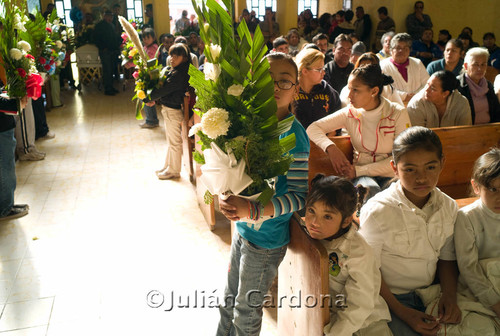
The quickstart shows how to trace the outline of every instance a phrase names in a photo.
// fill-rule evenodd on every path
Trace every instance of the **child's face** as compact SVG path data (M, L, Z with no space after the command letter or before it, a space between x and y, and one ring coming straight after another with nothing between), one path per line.
M144 36L143 38L143 42L146 46L150 46L154 41L153 37L148 35L149 36Z
M278 110L288 109L288 107L293 100L298 90L298 86L296 82L296 75L295 70L291 64L286 61L282 60L270 60L270 73L273 80L275 81L274 86L274 96L277 102ZM290 87L289 89L283 88L285 89L279 87Z
M401 156L397 165L392 161L390 162L395 174L399 179L406 197L414 204L421 208L427 201L431 191L436 187L444 163L444 159L440 160L435 152L429 151L422 149L417 149Z
M283 44L281 45L276 48L276 52L281 52L287 54L289 53L289 45L287 44Z
M481 184L477 183L473 180L471 181L475 194L479 196L484 204L492 211L495 213L500 214L500 177L495 178L490 184L490 188L487 188Z
M331 237L337 233L341 227L344 228L348 226L352 221L352 216L348 217L343 222L341 213L336 210L326 206L324 202L318 201L306 208L305 223L311 237L315 239L323 239Z
M174 43L174 39L172 38L165 37L163 40L163 43L162 43L165 49L168 51L170 48Z
M171 59L171 66L175 68L186 61L187 61L185 57L178 55L170 55Z

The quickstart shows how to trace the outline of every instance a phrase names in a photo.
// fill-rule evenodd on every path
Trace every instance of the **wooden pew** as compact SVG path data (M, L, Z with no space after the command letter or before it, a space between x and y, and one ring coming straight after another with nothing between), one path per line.
M500 146L500 122L491 124L472 126L460 126L437 128L433 129L439 137L443 146L443 151L445 158L445 163L437 186L444 192L456 199L468 197L469 191L470 179L474 162L479 156L488 151L491 147ZM309 162L309 182L318 173L329 175L333 174L333 169L326 153L313 143L311 141L311 148ZM329 136L352 163L353 151L349 136Z
M320 242L309 237L300 225L298 215L294 214L290 222L290 241L287 252L279 268L278 281L278 304L282 297L284 304L278 307L278 335L300 336L304 335L313 336L323 336L323 327L330 322L329 304L320 305L321 299L329 294L329 287L328 270L329 264L327 251ZM460 208L475 201L476 197L456 200ZM318 304L313 307L304 300L308 295L318 299ZM297 308L298 299L290 300L291 297L301 297L301 306Z
M278 283L278 305L282 297L286 297L278 307L278 335L297 336L310 335L323 335L323 326L330 321L329 304L321 299L329 294L328 275L328 256L326 250L319 241L313 240L304 232L299 223L299 218L296 213L290 220L290 230L291 240L288 246L287 252L279 268ZM316 307L307 307L312 305L312 299L305 300L308 295L318 301ZM301 300L301 305L298 304L299 296Z
M193 162L193 158L192 154L194 147L194 141L188 135L190 128L189 121L190 123L190 105L189 107L190 97L185 95L182 106L183 114L183 118L181 130L181 134L183 150L183 155L182 162L183 160L183 165L189 176L190 181L193 183L195 178L194 171Z

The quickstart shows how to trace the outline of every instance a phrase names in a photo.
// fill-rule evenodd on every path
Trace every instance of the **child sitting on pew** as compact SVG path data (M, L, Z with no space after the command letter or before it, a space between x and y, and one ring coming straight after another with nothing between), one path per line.
M306 200L306 207L305 224L308 233L312 238L320 240L326 249L330 259L329 276L329 291L332 298L339 294L345 295L347 308L343 309L330 308L331 316L330 323L323 328L325 335L345 336L349 335L392 335L387 323L390 319L388 308L380 294L381 276L372 249L357 231L358 227L353 218L353 214L362 203L367 190L359 184L357 188L347 179L334 176L326 176L319 174L311 181L311 190Z
M500 294L498 286L500 279L491 279L487 277L487 271L481 265L492 258L500 258L500 149L494 148L484 154L475 162L471 182L475 194L480 197L477 201L459 210L455 230L455 241L458 264L460 271L460 281L465 283L475 296L485 307L490 308L500 319Z
M432 130L417 125L404 131L394 141L391 165L399 181L392 183L390 187L376 195L365 204L361 212L361 233L374 250L377 259L379 263L382 277L381 294L390 308L392 321L388 324L394 335L435 335L441 328L440 323L458 324L461 319L461 312L457 304L457 279L458 275L453 238L454 227L458 209L456 202L436 187L444 162L440 139ZM426 307L415 291L430 286L436 278L437 272L442 292L438 305L439 316L437 318L425 313Z

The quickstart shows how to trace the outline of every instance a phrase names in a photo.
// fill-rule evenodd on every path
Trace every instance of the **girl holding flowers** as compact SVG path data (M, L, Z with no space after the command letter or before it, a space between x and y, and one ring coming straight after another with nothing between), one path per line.
M162 87L152 91L149 99L143 92L137 96L149 107L153 107L157 100L161 105L167 143L167 153L164 165L160 170L156 171L157 177L161 180L172 179L176 179L180 177L182 157L181 123L183 119L183 113L181 109L182 102L189 85L189 76L188 71L191 60L187 46L181 43L176 43L170 48L169 53L171 60L172 69L167 75L167 77Z
M286 175L277 176L276 192L271 201L264 206L237 196L231 196L226 200L220 200L221 212L230 220L236 221L236 231L232 241L228 278L224 296L224 303L220 307L221 317L216 335L258 335L261 329L263 300L277 274L277 270L286 252L286 247L289 241L289 220L293 212L299 210L304 206L308 185L308 169L309 141L304 129L296 119L289 130L280 136L281 138L294 133L296 138L296 147L290 151L294 158ZM270 64L270 72L274 85L274 96L276 100L278 121L291 116L291 106L298 92L298 69L291 57L282 53L275 53L267 56ZM257 220L265 216L270 216L259 228L247 223L249 219Z

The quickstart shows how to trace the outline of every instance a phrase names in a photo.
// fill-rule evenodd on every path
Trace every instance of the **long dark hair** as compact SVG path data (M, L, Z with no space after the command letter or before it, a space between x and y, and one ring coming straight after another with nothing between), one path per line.
M379 64L371 64L365 66L359 67L353 70L350 75L361 81L365 85L366 85L370 88L378 87L379 89L378 96L380 97L382 93L384 86L391 84L394 82L392 77L383 74Z
M392 151L394 164L397 164L403 155L416 150L421 149L431 152L435 152L440 161L443 157L442 145L438 136L435 132L428 128L420 126L414 126L405 130L398 135L394 141Z

